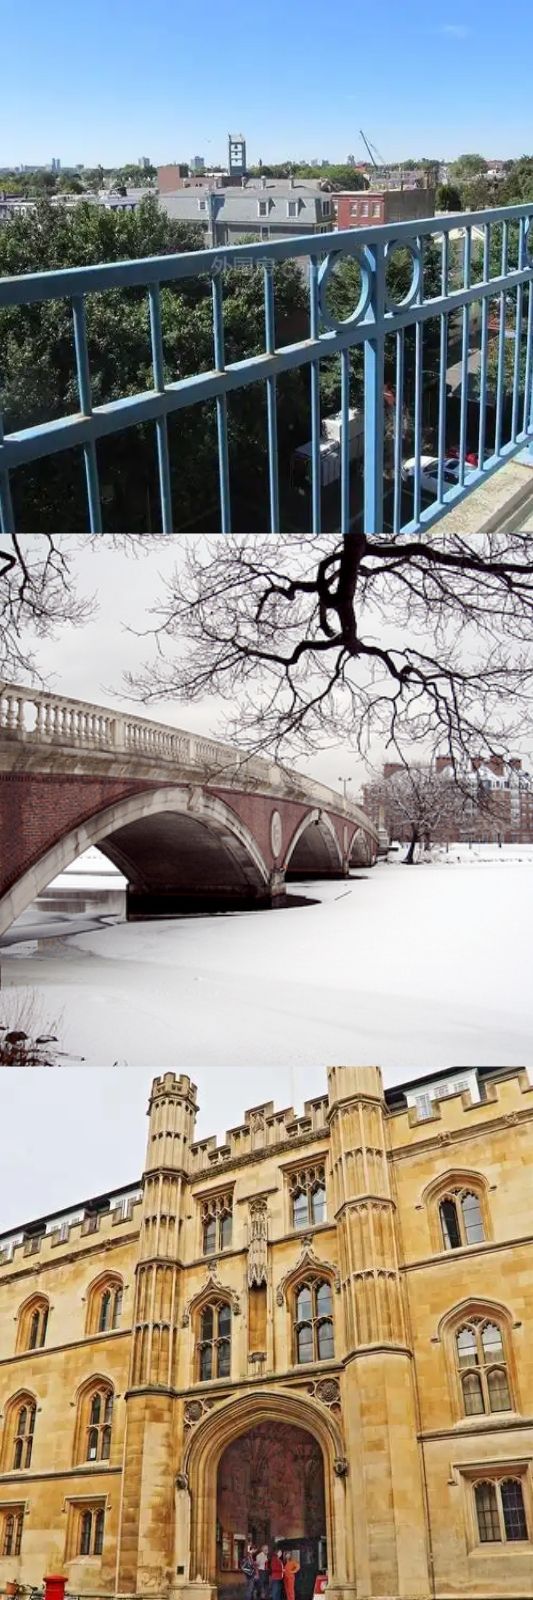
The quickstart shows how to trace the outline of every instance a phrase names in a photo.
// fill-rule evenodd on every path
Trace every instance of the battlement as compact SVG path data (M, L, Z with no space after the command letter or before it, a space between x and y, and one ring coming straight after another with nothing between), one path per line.
M421 1094L419 1104L406 1104L405 1090L400 1101L400 1091L386 1091L386 1099L389 1115L389 1133L391 1149L411 1143L414 1147L437 1134L439 1138L452 1138L463 1131L466 1122L489 1123L503 1119L516 1122L522 1113L533 1114L533 1082L525 1067L501 1068L464 1069L462 1076L473 1074L476 1080L476 1093L470 1088L448 1088L443 1080L441 1095L437 1091L428 1105L429 1095ZM448 1077L459 1077L461 1073L457 1070Z
M166 1095L172 1094L181 1099L186 1100L198 1110L197 1087L187 1074L175 1074L171 1070L153 1080L151 1091L151 1102Z
M190 1149L190 1174L192 1178L209 1168L217 1169L252 1156L258 1159L275 1149L299 1139L307 1140L314 1135L319 1137L327 1133L327 1121L328 1096L323 1095L304 1102L303 1115L297 1115L293 1107L276 1110L273 1102L266 1102L245 1111L243 1122L226 1132L225 1138L219 1145L216 1134L195 1142Z
M40 1266L53 1259L58 1249L62 1247L70 1251L78 1246L81 1252L89 1236L98 1235L100 1244L117 1236L117 1232L128 1227L136 1217L141 1203L141 1186L136 1185L84 1202L80 1205L28 1224L16 1230L0 1235L0 1270L10 1266L16 1271L38 1258Z

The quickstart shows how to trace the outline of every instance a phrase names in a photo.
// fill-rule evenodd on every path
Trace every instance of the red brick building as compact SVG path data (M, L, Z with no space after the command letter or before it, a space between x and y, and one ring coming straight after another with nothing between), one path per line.
M533 843L533 780L518 757L506 761L501 756L474 759L459 785L455 785L450 757L437 757L432 768L427 768L428 776L432 770L436 778L450 778L450 805L434 806L431 829L431 843L464 842L496 842L518 844ZM407 772L401 763L384 763L382 781L363 787L365 809L372 819L384 826L390 839L409 841L412 835L412 825L405 806L395 792L394 778Z
M434 216L435 209L435 191L431 189L382 189L338 192L334 198L338 230L366 227Z

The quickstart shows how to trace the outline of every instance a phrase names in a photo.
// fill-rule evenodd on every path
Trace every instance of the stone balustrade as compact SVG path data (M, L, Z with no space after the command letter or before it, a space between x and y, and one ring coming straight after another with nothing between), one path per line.
M345 815L377 838L377 833L369 818L357 805L323 784L258 755L250 756L229 745L154 721L72 699L43 690L5 683L0 686L0 741L21 742L33 749L51 747L72 751L88 751L152 761L178 768L180 776L205 783L213 782L253 789L266 789L284 798L301 800Z

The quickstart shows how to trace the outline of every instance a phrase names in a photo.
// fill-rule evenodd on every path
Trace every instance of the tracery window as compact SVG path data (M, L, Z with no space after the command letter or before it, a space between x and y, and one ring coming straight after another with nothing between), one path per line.
M323 1162L302 1168L290 1175L289 1184L292 1212L292 1226L297 1229L316 1225L326 1220L326 1192L325 1169Z
M231 1247L232 1241L232 1192L221 1193L204 1198L201 1208L202 1234L202 1249L204 1255L216 1254Z
M293 1318L294 1346L294 1355L297 1365L334 1359L333 1301L330 1281L312 1278L303 1282L301 1280L294 1289Z
M87 1387L81 1397L80 1404L78 1438L79 1442L78 1457L80 1462L108 1461L110 1457L114 1395L111 1385L99 1382Z
M504 1477L483 1480L473 1483L478 1535L481 1543L497 1543L527 1541L529 1537L522 1479L518 1477Z
M45 1343L49 1310L49 1302L45 1296L35 1295L20 1310L17 1351L25 1351L39 1349L43 1347Z
M106 1273L98 1278L89 1288L87 1298L86 1334L90 1336L115 1330L120 1326L123 1298L123 1282L120 1276L114 1273Z
M122 1304L122 1288L119 1284L107 1285L101 1292L98 1323L98 1332L114 1330L119 1326Z
M479 1196L469 1188L453 1187L439 1201L439 1213L442 1241L446 1250L451 1250L483 1242L486 1236L480 1200Z
M503 1411L512 1409L512 1404L506 1356L502 1331L495 1322L481 1317L475 1317L462 1324L455 1334L457 1368L465 1416Z
M10 1556L16 1557L20 1554L23 1528L24 1512L23 1507L11 1506L4 1507L0 1513L0 1554L5 1557Z
M214 1300L203 1306L199 1312L197 1347L197 1375L200 1381L207 1381L211 1379L229 1377L231 1372L231 1340L232 1314L230 1305L226 1301Z
M77 1548L77 1553L82 1556L102 1555L103 1549L105 1514L104 1505L94 1506L79 1510L79 1518Z
M36 1403L29 1399L16 1408L15 1420L13 1454L13 1470L27 1470L31 1464L36 1412Z

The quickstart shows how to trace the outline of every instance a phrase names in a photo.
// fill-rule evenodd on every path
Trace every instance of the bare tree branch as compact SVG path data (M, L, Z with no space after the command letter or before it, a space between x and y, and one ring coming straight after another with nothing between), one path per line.
M142 670L127 679L129 692L146 703L164 697L190 702L213 694L228 705L228 735L246 749L270 748L278 757L342 741L364 756L377 736L401 754L419 744L448 753L456 770L464 755L504 753L531 731L533 703L533 535L518 533L452 534L439 529L417 537L355 534L340 540L331 537L236 536L179 540L180 558L147 631L156 649Z

